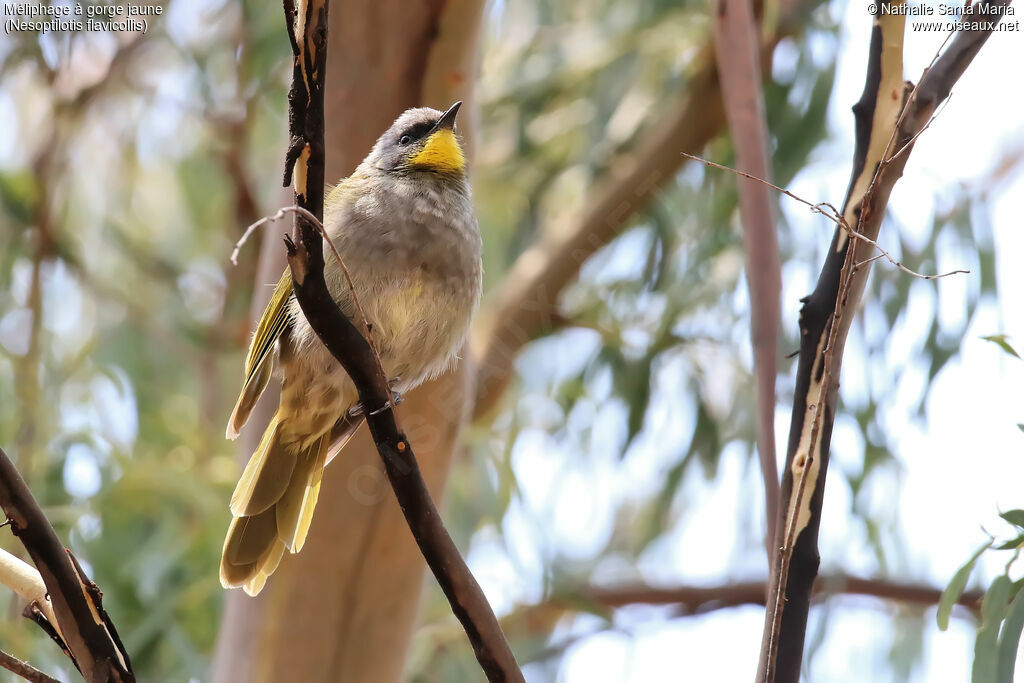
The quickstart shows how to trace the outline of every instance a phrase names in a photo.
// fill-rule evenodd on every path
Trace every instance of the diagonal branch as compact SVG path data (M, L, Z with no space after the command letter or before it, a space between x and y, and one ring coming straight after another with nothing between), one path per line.
M101 605L99 590L81 571L71 554L64 547L16 468L4 451L0 448L0 504L9 521L13 532L26 548L45 584L63 641L67 646L73 661L85 679L91 683L106 682L129 682L135 680L128 656L121 643L115 628Z
M296 59L289 101L289 124L291 139L286 164L286 180L294 180L295 204L303 210L295 213L295 238L286 238L295 296L309 324L349 375L357 390L373 438L391 484L413 536L467 634L481 666L490 681L524 681L490 606L443 524L421 474L410 443L396 422L393 400L383 368L370 344L343 314L329 293L324 276L323 242L315 222L322 222L324 177L324 80L326 65L328 0L306 0L293 4L286 0L285 13ZM371 406L391 408L372 411Z
M742 177L739 181L739 206L742 226L751 315L751 337L757 400L757 443L764 485L767 534L765 539L770 561L778 503L779 478L776 462L774 424L778 334L780 319L781 269L772 198L768 186ZM719 0L715 21L715 50L726 115L740 170L760 178L770 178L771 172L768 156L768 135L757 45L758 30L750 0Z
M900 177L915 141L989 35L996 22L977 19L999 17L1010 0L983 0L965 14L965 26L921 78L920 84L909 93L902 80L904 15L891 13L874 20L865 87L860 101L855 105L856 145L851 179L837 229L814 291L807 297L800 316L801 346L786 468L782 482L782 503L777 520L777 550L773 563L758 681L799 681L808 608L819 561L817 543L829 453L828 449L837 402L839 373L848 332L863 293L872 258L872 241L876 241L891 191ZM854 232L868 239L855 239Z

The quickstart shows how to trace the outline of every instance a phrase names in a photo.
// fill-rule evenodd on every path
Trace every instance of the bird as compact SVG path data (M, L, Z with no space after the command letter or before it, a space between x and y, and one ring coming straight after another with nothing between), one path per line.
M384 132L356 170L330 190L325 201L323 226L341 254L353 283L350 287L339 265L331 258L325 260L325 281L340 310L360 328L356 299L361 307L392 391L403 393L451 368L463 346L482 291L482 240L473 207L465 154L455 128L460 101L443 112L425 107L408 109ZM245 360L243 385L227 425L226 438L235 440L273 375L281 380L280 404L241 475L230 501L232 517L223 547L219 576L224 588L240 588L253 597L261 591L287 551L297 554L304 545L319 494L324 467L356 432L366 416L353 383L310 326L295 299L291 274L286 268L256 328Z

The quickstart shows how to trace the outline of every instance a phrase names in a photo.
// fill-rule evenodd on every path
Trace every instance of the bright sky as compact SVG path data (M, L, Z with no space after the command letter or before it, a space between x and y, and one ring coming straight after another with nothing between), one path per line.
M914 366L913 320L937 306L940 321L954 323L965 316L964 294L978 273L972 253L946 249L939 269L974 268L972 275L912 286L907 324L875 333L889 335L883 358L867 358L859 349L856 329L843 370L843 396L853 400L867 389L863 377L897 368L906 370L884 420L902 470L891 468L891 478L874 477L867 496L872 514L893 519L906 543L891 568L896 575L942 587L985 538L982 528L1005 534L998 511L1024 505L1024 436L1015 425L1024 421L1024 365L979 336L1003 333L1024 348L1024 307L1015 306L1015 294L1024 290L1024 271L1014 262L1024 250L1024 232L1015 198L1024 195L1024 173L1008 184L988 188L979 183L1007 153L1024 145L1024 89L1008 86L1007 71L1024 63L1024 37L1020 32L994 34L957 87L939 118L920 139L889 205L909 242L925 233L936 211L950 208L957 185L993 191L989 219L995 232L1001 303L982 300L957 356L940 373L929 392L925 423L910 416L926 382L926 372ZM612 521L605 502L626 500L640 487L651 486L650 474L599 453L588 455L584 471L566 465L567 456L554 440L536 432L521 439L512 458L526 498L511 509L504 527L510 550L507 556L497 539L478 538L469 556L472 567L498 611L537 597L541 555L533 543L540 534L556 535L566 555L584 555L607 540ZM721 610L707 616L665 621L657 609L622 610L614 631L582 638L569 648L558 679L563 682L751 681L756 667L763 617L761 608ZM738 516L752 527L763 525L759 477L743 454L727 448L715 482L695 478L686 484L683 522L639 568L646 580L667 583L717 583L732 577L753 578L765 573L764 557L748 558L733 535ZM806 674L814 681L908 680L892 670L886 658L893 642L914 637L913 628L901 630L888 605L869 599L845 598L829 602L828 636L819 633L821 608L812 610L807 641L824 640ZM871 19L863 2L848 3L843 15L838 76L829 111L829 140L812 155L813 162L790 186L799 196L840 203L848 181L853 132L852 106L862 89ZM861 526L850 519L851 493L841 477L829 478L821 536L822 566L868 575L877 570ZM975 624L955 617L947 633L938 632L932 610L926 613L922 663L909 676L914 681L969 681ZM818 262L786 265L782 325L795 326L799 297L808 292L820 266ZM857 471L863 445L840 407L833 443L833 467ZM910 31L908 21L905 76L916 82L945 34ZM797 237L826 248L832 227L794 203L783 207ZM789 421L789 397L781 394L776 423L779 454L784 453ZM564 636L585 634L601 627L593 618L580 618ZM1005 558L992 557L982 564L986 580L1001 570ZM899 251L892 222L883 226L881 244ZM909 278L880 261L872 277ZM544 681L547 672L526 670L528 681ZM674 416L664 415L656 422L670 428Z

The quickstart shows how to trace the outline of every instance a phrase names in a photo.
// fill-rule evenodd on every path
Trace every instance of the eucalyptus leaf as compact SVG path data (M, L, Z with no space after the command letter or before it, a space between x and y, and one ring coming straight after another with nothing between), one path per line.
M1004 542L994 547L997 550L1006 550L1015 549L1023 544L1024 544L1024 535L1020 535L1013 539Z
M964 565L959 568L948 585L943 591L939 601L936 618L940 630L944 631L948 628L949 620L953 606L962 594L965 588L971 573L977 561L983 552L992 546L992 542L990 541L978 549Z
M997 650L1000 624L1004 615L1013 585L1008 576L1002 575L994 580L982 600L981 615L981 625L978 632L975 644L971 683L997 683Z
M1007 335L1003 334L996 335L982 336L981 339L997 344L1000 347L1008 354L1019 359L1021 358L1015 349L1009 344Z
M1014 678L1015 662L1021 636L1024 625L1024 591L1020 591L1020 586L1018 582L1016 595L1010 605L1005 617L999 638L997 668L997 682L1002 683L1012 683Z
M1006 521L1024 530L1024 510L1020 509L1013 509L1015 510L1010 510L1000 513L1000 517Z

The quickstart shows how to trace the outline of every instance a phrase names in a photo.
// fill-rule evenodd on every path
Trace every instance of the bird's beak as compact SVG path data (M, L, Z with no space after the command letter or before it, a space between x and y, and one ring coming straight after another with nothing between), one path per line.
M454 173L459 174L465 172L465 158L464 153L454 132L455 121L457 113L462 103L456 101L440 118L426 135L422 147L409 158L406 164L410 167L445 173Z
M453 130L455 125L457 114L462 104L462 101L457 101L444 113L431 130L427 137L440 130L444 129Z

